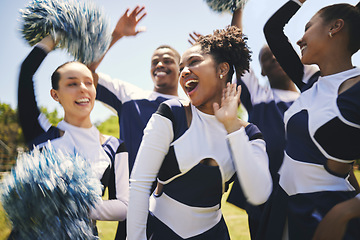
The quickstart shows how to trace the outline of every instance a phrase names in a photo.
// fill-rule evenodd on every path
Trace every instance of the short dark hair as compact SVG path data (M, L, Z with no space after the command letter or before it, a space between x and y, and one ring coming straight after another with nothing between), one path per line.
M59 70L63 67L70 63L73 63L77 61L69 61L57 67L53 73L52 74L51 79L52 87L54 90L58 90L59 86L59 81L61 77Z
M179 53L179 52L169 45L163 44L165 45L161 45L154 50L164 49L165 48L169 49L174 52L175 56L178 60L179 63L181 58L181 57Z

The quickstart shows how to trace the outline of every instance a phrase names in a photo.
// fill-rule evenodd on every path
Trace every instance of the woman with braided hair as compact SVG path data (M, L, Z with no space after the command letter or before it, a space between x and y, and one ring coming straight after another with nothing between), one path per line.
M249 68L250 52L240 29L232 26L222 30L216 30L212 34L200 37L182 56L180 63L180 84L191 101L187 103L176 100L169 100L160 105L159 109L151 118L144 132L144 136L138 153L130 180L130 195L127 227L129 240L137 239L204 239L215 240L230 239L227 227L222 216L220 205L222 195L236 176L239 178L248 201L255 205L264 203L272 191L272 182L268 167L268 160L262 135L256 126L237 118L237 111L240 101L240 88L236 89L236 85L230 84L235 67L244 71ZM151 186L157 177L158 185L154 192L150 192Z

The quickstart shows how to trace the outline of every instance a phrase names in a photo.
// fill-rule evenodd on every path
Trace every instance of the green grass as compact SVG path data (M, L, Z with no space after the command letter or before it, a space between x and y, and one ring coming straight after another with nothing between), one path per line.
M231 239L242 240L250 240L250 236L248 226L247 219L247 215L245 211L236 207L233 205L226 202L229 191L224 194L222 201L222 209L224 217L229 229ZM115 235L117 226L117 222L105 221L98 221L97 224L99 232L99 237L103 240L113 240Z
M250 240L250 238L247 220L247 216L246 212L226 202L227 194L229 193L225 193L222 200L222 209L224 217L230 231L231 239L242 240ZM117 222L105 221L98 221L99 237L103 240L113 240L114 238L117 226ZM0 240L4 240L7 239L10 232L10 224L7 220L1 205L0 206ZM360 179L360 172L358 169L355 173L357 179Z

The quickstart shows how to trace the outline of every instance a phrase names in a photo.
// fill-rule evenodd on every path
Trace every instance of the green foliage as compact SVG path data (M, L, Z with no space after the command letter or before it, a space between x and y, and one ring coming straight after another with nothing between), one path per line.
M119 138L119 128L118 117L116 116L110 116L108 119L101 123L97 125L98 130L103 134L113 136Z
M40 107L40 110L46 117L51 124L56 126L63 118L58 116L58 112L56 108L53 112L48 112L47 108L43 107Z
M11 149L12 149L13 153L15 152L17 146L24 146L24 140L21 129L18 122L18 118L17 111L11 108L10 104L0 103L0 137L1 141L5 144Z
M7 218L5 213L0 203L0 240L7 239L10 234L11 225L8 219Z

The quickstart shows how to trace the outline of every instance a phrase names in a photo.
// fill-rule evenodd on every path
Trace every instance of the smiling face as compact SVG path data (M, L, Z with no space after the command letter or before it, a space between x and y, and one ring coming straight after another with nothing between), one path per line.
M151 74L154 85L154 91L165 94L173 95L177 95L177 91L179 74L179 57L177 57L173 50L169 48L162 48L155 50L152 56L151 61Z
M185 51L181 59L180 68L180 84L184 91L187 95L193 105L203 112L210 114L213 114L213 102L220 102L222 91L225 85L225 77L220 80L218 68L216 63L211 55L202 53L200 45L195 45Z
M329 32L330 28L329 24L325 24L321 15L317 12L305 26L305 32L303 36L297 43L300 47L302 56L301 60L303 64L317 64L324 59L324 53L326 53L330 50L328 45L330 37L329 36Z
M64 120L69 123L76 126L89 127L91 126L90 118L90 114L94 106L96 94L96 92L91 71L83 64L78 62L72 62L63 66L58 70L60 77L57 90L53 89L51 90L51 94L53 98L61 104L64 109L65 115Z

